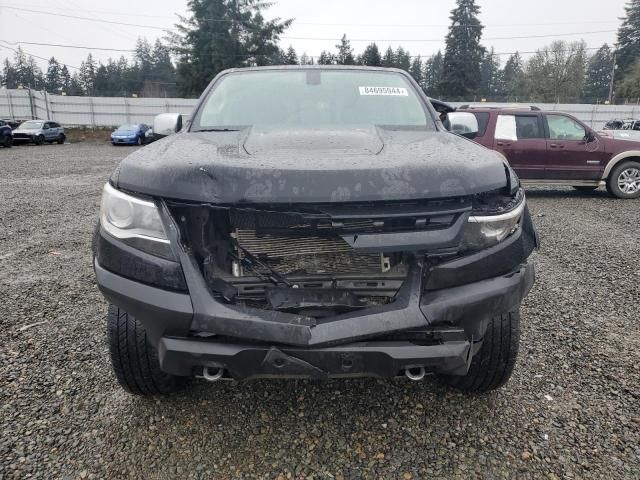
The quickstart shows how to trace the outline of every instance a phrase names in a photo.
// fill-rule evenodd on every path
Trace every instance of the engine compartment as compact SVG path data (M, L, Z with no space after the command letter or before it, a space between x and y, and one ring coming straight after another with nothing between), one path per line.
M417 252L401 242L408 235L431 235L437 237L444 231L458 229L461 220L466 220L471 208L470 199L456 199L447 201L305 206L228 206L169 203L169 207L180 228L183 245L194 255L212 294L220 300L231 303L319 318L393 302L407 276L410 265ZM380 243L379 251L374 247L358 248L359 240L366 237ZM455 255L455 249L438 244L433 254L447 256ZM424 252L430 245L424 244Z

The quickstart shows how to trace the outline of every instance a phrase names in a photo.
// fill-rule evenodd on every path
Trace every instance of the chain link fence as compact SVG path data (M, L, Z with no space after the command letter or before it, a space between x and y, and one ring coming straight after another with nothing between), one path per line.
M49 119L68 127L112 127L127 123L143 123L152 124L154 116L161 113L181 113L188 118L198 99L168 98L91 97L69 96L54 95L28 89L0 89L0 118L8 118L17 120L34 119ZM596 130L601 129L608 120L616 118L622 119L631 118L640 119L640 105L621 105L553 103L535 103L531 105L547 111L562 111L573 115ZM507 106L512 104L506 103L485 103L491 106ZM466 102L450 102L454 106L462 106Z

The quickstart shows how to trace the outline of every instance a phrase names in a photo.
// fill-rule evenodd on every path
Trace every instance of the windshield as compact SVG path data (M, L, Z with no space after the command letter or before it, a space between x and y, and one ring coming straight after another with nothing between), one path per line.
M20 128L25 129L38 129L42 128L44 122L28 121L23 123L20 126Z
M130 131L135 131L138 129L138 125L126 124L121 126L116 130L125 132Z
M343 128L350 125L376 125L392 127L417 127L421 129L435 130L435 124L412 86L403 75L395 72L373 71L307 69L301 70L246 71L225 75L205 99L194 120L192 131L252 126L267 128Z

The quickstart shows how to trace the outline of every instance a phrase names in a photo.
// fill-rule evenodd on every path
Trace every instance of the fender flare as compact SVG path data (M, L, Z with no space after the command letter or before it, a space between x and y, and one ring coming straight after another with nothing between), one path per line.
M615 166L626 159L636 157L640 162L640 150L631 150L622 152L614 156L608 163L604 171L602 178L604 180L608 178L611 171Z

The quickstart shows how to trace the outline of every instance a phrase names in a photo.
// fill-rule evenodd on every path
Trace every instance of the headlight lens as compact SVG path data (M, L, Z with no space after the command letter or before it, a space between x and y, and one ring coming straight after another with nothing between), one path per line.
M139 238L164 243L169 243L156 207L154 203L131 196L117 190L107 183L103 190L101 210L101 225L108 233L117 238L122 239Z
M524 197L521 202L512 210L504 214L484 216L474 215L470 216L464 232L461 247L461 251L471 251L484 249L497 244L505 239L517 230L526 205Z

